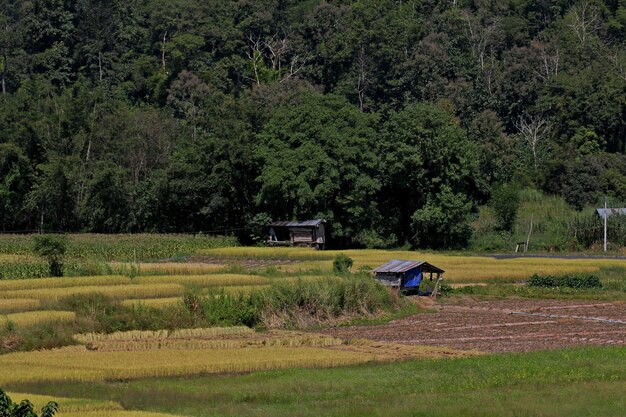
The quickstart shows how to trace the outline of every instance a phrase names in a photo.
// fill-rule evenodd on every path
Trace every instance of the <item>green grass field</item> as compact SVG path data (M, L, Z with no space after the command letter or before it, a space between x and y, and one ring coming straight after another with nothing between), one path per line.
M295 369L225 376L202 376L178 378L158 378L86 384L76 383L9 385L12 390L119 402L126 409L150 411L190 416L331 416L498 416L503 417L526 416L623 416L626 405L626 347L616 348L591 348L521 354L491 355L459 359L415 360L397 363L368 365L329 369Z

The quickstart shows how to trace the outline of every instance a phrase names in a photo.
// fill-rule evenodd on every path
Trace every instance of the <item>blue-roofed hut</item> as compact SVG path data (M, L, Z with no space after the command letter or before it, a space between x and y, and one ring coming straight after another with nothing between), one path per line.
M398 288L404 290L418 290L423 279L425 278L431 280L436 279L437 283L442 279L442 275L445 271L424 261L402 260L392 260L373 270L376 275L376 279L381 283L388 286Z

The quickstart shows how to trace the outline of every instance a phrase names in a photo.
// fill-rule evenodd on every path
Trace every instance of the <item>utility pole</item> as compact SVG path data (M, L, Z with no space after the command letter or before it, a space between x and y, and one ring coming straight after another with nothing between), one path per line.
M609 217L609 213L606 206L606 195L604 198L604 250L606 253L606 222Z

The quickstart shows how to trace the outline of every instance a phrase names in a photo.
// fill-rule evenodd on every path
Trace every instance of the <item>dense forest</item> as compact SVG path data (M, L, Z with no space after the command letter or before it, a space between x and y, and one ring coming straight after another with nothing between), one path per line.
M343 244L382 246L407 243L430 247L462 246L471 235L470 221L497 189L529 187L560 196L579 209L606 196L626 201L626 0L96 0L0 0L0 231L32 230L114 232L175 232L226 231L252 239L269 219L328 218L335 238Z

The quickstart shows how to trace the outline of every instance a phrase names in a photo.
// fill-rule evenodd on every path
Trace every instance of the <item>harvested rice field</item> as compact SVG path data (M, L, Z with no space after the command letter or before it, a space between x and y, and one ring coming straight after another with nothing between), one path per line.
M436 312L404 318L388 324L372 326L355 326L336 328L323 331L327 335L344 339L360 338L390 343L436 346L462 350L474 350L484 352L521 352L589 346L626 346L626 302L614 302L510 299L504 300L477 300L469 297L455 298L434 306Z

